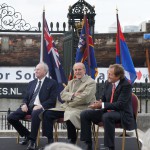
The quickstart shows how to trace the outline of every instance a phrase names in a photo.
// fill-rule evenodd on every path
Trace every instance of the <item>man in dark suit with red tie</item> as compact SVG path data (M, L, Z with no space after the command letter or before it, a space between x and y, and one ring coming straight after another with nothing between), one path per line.
M97 101L89 106L90 110L86 110L82 112L80 116L81 118L81 141L84 141L86 146L86 150L92 150L91 128L91 124L92 122L96 123L103 122L104 130L104 146L103 150L115 150L115 143L114 145L115 137L115 123L119 123L121 122L122 127L128 130L131 130L136 128L136 123L133 114L131 97L132 95L132 85L125 79L124 70L122 66L118 64L113 64L115 65L110 65L108 71L108 79L105 83L103 94L101 99Z
M46 76L48 72L48 66L44 62L40 62L36 67L35 69L35 73L36 79L32 80L34 81L29 82L25 96L21 105L17 110L9 115L7 119L8 119L8 121L18 132L22 137L24 137L23 141L20 142L21 145L26 145L28 142L29 140L29 146L28 144L27 150L35 150L36 146L35 143L38 131L40 125L40 121L39 114L45 109L47 109L55 107L56 103L57 95L57 85L56 81L47 77ZM29 132L27 128L23 126L21 122L19 120L24 118L24 117L29 114L31 114L32 117L31 122L31 132Z

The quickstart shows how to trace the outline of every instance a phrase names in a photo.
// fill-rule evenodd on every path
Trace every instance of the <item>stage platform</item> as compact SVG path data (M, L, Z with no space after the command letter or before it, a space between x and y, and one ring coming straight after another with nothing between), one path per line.
M0 150L26 150L27 146L23 146L16 143L16 138L14 137L0 137ZM126 137L125 150L138 150L136 138L134 137ZM116 146L115 150L121 150L121 147L122 137L116 137L115 140L115 148ZM46 144L47 140L46 138L40 138L40 142L39 147L44 146ZM77 145L83 149L84 150L83 144L79 139ZM103 137L100 137L99 140L99 144L98 144L100 147L100 144L103 144ZM67 141L63 138L60 138L59 141L61 142L65 142ZM38 148L36 149L38 150ZM99 148L97 149L99 150Z

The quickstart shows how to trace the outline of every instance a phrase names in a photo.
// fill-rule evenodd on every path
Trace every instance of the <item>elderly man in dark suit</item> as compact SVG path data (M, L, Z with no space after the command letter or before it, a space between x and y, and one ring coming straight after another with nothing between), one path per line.
M102 121L104 126L104 146L103 150L115 150L115 146L114 142L115 138L115 123L119 122L120 123L121 122L123 128L128 129L126 130L131 130L136 128L136 124L135 120L133 116L132 103L131 99L132 93L132 87L130 83L126 80L124 74L124 70L121 65L118 64L110 65L110 66L108 70L108 79L105 83L103 94L101 99L90 105L89 107L93 109L89 110L86 110L82 112L80 116L81 118L81 141L85 141L86 147L87 150L92 150L91 128L91 122L97 123Z
M8 121L18 132L23 138L24 135L24 140L21 142L19 143L22 145L26 145L28 142L29 140L29 146L28 144L27 150L34 150L36 147L35 143L38 131L40 124L39 114L45 109L47 109L55 107L56 103L57 95L57 85L56 81L47 77L46 78L47 71L48 73L48 68L47 64L41 62L36 66L35 71L36 80L35 78L33 81L29 82L27 89L26 94L21 105L15 112L11 113L8 117ZM31 114L32 118L31 123L31 133L29 132L27 128L23 126L19 120L24 118L24 117L29 114Z

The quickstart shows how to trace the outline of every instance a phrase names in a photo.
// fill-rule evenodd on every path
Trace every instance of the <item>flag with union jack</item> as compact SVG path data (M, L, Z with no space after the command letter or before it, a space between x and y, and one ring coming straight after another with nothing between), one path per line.
M87 17L85 14L83 21L83 25L80 36L77 50L76 54L76 58L75 61L77 62L81 62L85 64L86 69L86 73L94 79L95 79L96 75L97 77L98 72L96 60L94 50L94 46L92 37L90 31Z
M57 81L59 86L59 90L58 91L59 93L63 90L65 85L67 84L67 80L65 76L64 71L61 64L59 54L57 48L56 49L55 44L52 36L50 35L46 20L44 17L43 21L45 22L43 22L44 28L43 26L44 32L44 40L43 45L44 43L43 54L43 61L48 64L49 70L49 76L53 79ZM59 101L63 102L62 101L60 97L60 94L59 95Z
M127 44L126 44L124 36L121 30L121 28L120 23L118 17L118 13L117 15L117 28L116 43L116 63L118 64L122 64L123 67L125 71L125 76L128 81L132 84L133 84L136 78L137 78L136 73L132 59L130 55L130 54Z

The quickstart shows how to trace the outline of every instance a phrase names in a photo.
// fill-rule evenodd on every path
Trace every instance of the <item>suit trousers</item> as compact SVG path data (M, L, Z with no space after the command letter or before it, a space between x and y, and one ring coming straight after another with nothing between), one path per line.
M76 143L77 137L76 132L76 128L75 127L70 120L67 120L66 123L67 127L68 139L70 139L72 143Z
M45 110L43 114L42 125L42 132L43 136L45 136L50 140L54 139L53 138L53 125L55 120L61 118L65 117L64 116L64 111L60 111L46 110L46 112Z
M107 112L108 111L98 110L86 110L80 113L82 114L80 115L81 119L81 141L92 142L92 138L91 127L92 122L96 124L102 121L103 122L104 130L104 145L107 147L115 147L115 123L119 123L121 120L121 116L119 112L115 111Z
M24 137L22 136L29 136L30 133L26 127L22 125L22 122L21 124L20 119L23 119L26 115L30 115L31 114L31 110L27 111L29 112L24 112L20 109L22 108L18 108L16 111L10 114L9 115L7 118L8 122L17 130L20 135L20 136Z
M40 121L41 121L39 117L39 114L43 112L43 111L42 107L41 109L33 110L31 114L32 117L31 122L31 132L30 136L31 140L36 141L37 136L39 127L40 127Z
M18 108L17 110L9 115L7 119L10 124L12 124L12 125L18 132L21 136L28 136L31 140L36 141L36 139L38 131L40 124L39 114L43 111L42 109L34 110L33 111L29 109L29 111L28 112L24 112L20 109L22 108ZM31 122L31 134L25 126L24 127L20 121L20 119L23 119L26 115L30 115L30 113L32 117Z

